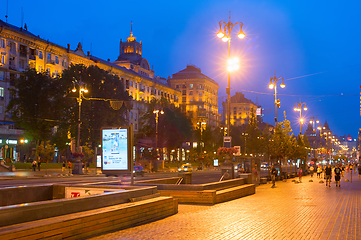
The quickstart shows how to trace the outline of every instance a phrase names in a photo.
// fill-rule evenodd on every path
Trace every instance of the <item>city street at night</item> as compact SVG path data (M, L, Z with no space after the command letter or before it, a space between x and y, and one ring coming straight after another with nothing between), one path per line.
M296 184L290 180L286 182L276 182L276 188L271 188L271 183L258 186L254 195L211 206L179 204L178 214L155 222L91 238L95 240L126 239L171 239L175 240L188 239L285 239L351 239L355 240L361 237L361 219L360 214L361 192L361 181L354 172L352 182L344 182L347 177L350 181L351 174L345 174L345 179L341 179L341 187L337 189L332 181L331 187L327 187L314 176L313 182L309 182L311 176L303 177L302 183Z

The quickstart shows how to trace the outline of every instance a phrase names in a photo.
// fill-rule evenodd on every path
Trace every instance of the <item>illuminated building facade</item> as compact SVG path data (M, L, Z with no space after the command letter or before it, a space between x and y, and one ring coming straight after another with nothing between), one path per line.
M250 116L251 116L252 111L256 117L257 105L250 100L244 97L244 94L238 92L237 91L235 95L231 97L230 110L231 110L230 117L231 121L231 125L239 126L244 124L248 124ZM223 102L222 104L223 110L223 118L224 120L226 115L227 117L227 102Z
M212 79L201 73L201 69L193 65L187 65L186 68L172 75L172 78L169 78L168 81L171 87L181 92L180 105L181 109L192 121L193 128L196 128L197 124L201 122L205 122L211 128L219 127L221 118L218 112L218 93L219 85Z
M104 70L119 77L129 94L134 99L133 107L128 113L129 124L133 122L135 134L139 129L139 118L146 109L149 102L154 98L159 99L162 97L166 98L177 107L179 107L180 92L168 86L166 79L154 75L154 71L150 69L148 61L142 57L142 43L136 41L132 31L126 42L120 42L119 58L116 61L104 60L91 55L89 51L85 54L80 43L77 46L75 50L71 50L70 45L63 47L47 40L42 39L29 31L25 28L20 28L4 22L0 20L0 129L12 129L13 124L9 115L5 114L6 107L9 102L9 93L7 89L13 86L13 80L19 77L21 72L28 68L34 68L39 72L46 71L51 77L55 77L60 74L72 64L83 64L87 66L95 65Z

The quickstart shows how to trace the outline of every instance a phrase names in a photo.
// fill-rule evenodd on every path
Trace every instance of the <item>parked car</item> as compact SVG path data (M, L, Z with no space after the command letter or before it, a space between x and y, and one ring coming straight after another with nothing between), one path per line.
M139 175L143 177L144 177L144 172L145 174L144 168L141 166L134 166L133 172L135 176Z
M177 170L180 172L192 172L193 169L191 164L187 163L185 164L184 164Z

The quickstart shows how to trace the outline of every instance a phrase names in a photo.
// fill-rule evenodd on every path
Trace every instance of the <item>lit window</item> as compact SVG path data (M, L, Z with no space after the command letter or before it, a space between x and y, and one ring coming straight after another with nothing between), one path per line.
M1 48L5 48L5 39L1 39L1 43L0 44Z
M5 55L2 54L0 59L0 63L5 64Z
M43 59L43 55L42 51L39 51L39 59Z
M4 88L2 87L0 87L0 97L4 97Z
M193 88L193 84L190 84L190 88Z
M59 62L58 56L55 56L55 63L58 64Z

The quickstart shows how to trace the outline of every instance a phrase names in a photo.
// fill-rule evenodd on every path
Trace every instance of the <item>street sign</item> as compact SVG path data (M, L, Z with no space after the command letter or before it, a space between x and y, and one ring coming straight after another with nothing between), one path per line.
M231 146L231 141L232 137L230 136L224 136L223 143L223 147L225 147L230 148Z

